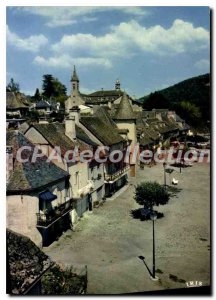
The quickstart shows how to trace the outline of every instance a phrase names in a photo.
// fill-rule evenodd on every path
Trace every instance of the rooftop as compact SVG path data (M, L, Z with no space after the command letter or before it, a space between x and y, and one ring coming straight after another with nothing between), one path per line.
M23 94L19 93L11 92L7 92L6 95L6 108L9 109L13 109L28 108L27 101L27 100Z
M124 93L121 99L121 101L118 107L114 117L114 120L127 120L136 119L136 117L133 111L133 109L128 97L126 93Z
M36 146L31 143L23 134L18 131L8 131L7 134L7 146L11 146L13 150L14 168L12 174L9 179L7 186L7 193L17 193L26 192L34 190L40 190L49 185L55 182L65 180L65 178L69 176L69 173L56 166L53 162L47 162L47 157L45 156L37 158L34 163L31 161L33 152ZM22 158L28 160L25 162L19 162L16 158L18 149L23 146L29 146L31 150L27 149L22 151Z
M116 125L112 124L112 120L107 121L108 117L107 115L102 121L101 117L95 116L91 117L82 117L80 121L88 130L100 140L102 144L110 146L124 141L124 140L118 133L118 129Z
M25 294L51 265L51 262L48 256L43 253L30 239L22 235L7 229L7 245L8 255L7 259L9 270L7 271L8 273L9 280L8 284L10 289L9 293L14 294Z

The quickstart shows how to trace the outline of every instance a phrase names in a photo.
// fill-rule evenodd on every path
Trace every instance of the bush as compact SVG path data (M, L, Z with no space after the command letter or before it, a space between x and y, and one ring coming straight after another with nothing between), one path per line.
M143 182L136 187L135 194L135 200L138 204L142 205L146 208L153 209L153 206L163 205L167 203L169 199L170 195L169 194L163 186L156 182Z
M45 295L67 295L82 294L86 293L87 285L87 275L76 275L71 268L64 269L60 268L60 266L56 264L47 272L46 272L42 278L42 294Z

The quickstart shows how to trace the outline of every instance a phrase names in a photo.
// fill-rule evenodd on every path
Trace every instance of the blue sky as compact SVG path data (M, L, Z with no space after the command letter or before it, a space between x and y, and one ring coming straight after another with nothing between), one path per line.
M102 89L113 89L115 81L119 77L122 87L131 95L137 98L156 90L164 88L187 78L209 72L210 30L209 7L7 7L7 83L12 76L15 81L19 82L21 90L28 94L34 94L36 88L41 89L43 74L51 74L65 84L69 95L71 91L70 80L74 63L79 76L81 92L88 93Z

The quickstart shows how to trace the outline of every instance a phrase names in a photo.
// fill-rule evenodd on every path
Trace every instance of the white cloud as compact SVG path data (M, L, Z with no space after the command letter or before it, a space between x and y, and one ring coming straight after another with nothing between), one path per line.
M196 68L204 72L209 72L210 68L210 63L208 59L202 59L198 61L193 65L196 67Z
M92 56L99 56L99 54L104 57L109 57L135 54L139 51L151 52L159 54L165 54L169 55L173 53L181 53L187 51L195 51L200 49L209 47L209 32L201 27L196 28L190 23L176 19L170 28L166 29L159 25L157 25L147 28L141 26L140 24L133 20L127 23L121 23L117 26L112 26L109 33L108 33L103 36L95 36L91 34L84 34L80 33L72 35L64 35L60 41L52 46L52 50L57 53L72 53L76 56L76 53L88 53Z
M25 12L41 16L47 20L46 25L50 27L54 27L67 26L79 22L89 22L97 20L97 17L90 16L95 13L105 12L110 11L119 11L125 14L133 16L143 16L149 13L144 8L140 7L116 7L98 6L90 7L85 6L81 7L68 7L22 7L16 8L16 11L20 12Z
M36 56L33 62L37 64L49 67L60 68L64 69L65 68L71 68L71 66L75 64L78 66L98 66L102 66L106 68L108 68L112 67L112 66L111 62L107 59L103 58L80 57L76 58L72 58L71 56L67 55L60 55L62 56L57 56L48 58L48 59L41 56Z
M64 35L59 42L53 44L50 48L53 53L50 58L46 58L39 56L35 58L34 62L42 65L65 68L71 67L72 63L83 66L93 65L98 66L102 66L108 68L112 66L114 58L123 59L135 55L141 55L145 52L157 55L173 55L186 52L195 52L209 47L209 32L205 29L201 27L196 28L190 23L178 19L173 22L171 27L167 29L159 25L157 25L147 28L143 27L137 22L133 20L127 23L123 22L116 26L111 26L110 31L102 36L96 36L92 34L86 34L80 33L69 35Z
M35 52L39 51L41 47L45 46L48 42L48 40L45 36L41 34L37 35L33 35L27 38L23 38L19 37L16 33L10 31L9 27L7 25L7 42L11 45L12 45L21 50Z

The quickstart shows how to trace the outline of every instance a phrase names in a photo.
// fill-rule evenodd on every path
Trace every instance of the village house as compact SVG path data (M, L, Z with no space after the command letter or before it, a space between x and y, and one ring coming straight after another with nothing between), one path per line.
M98 107L96 111L93 116L85 117L80 117L79 123L84 127L82 127L85 132L101 146L109 147L109 151L107 151L107 158L106 162L104 162L104 168L105 190L105 196L108 197L115 193L118 190L127 183L129 170L130 170L130 165L122 159L118 162L112 162L108 157L109 154L116 150L122 151L124 157L126 153L126 149L128 145L128 141L122 138L118 131L118 127L112 120L104 108Z
M74 223L87 211L92 210L94 206L102 201L104 197L104 181L103 164L95 162L94 158L88 162L84 162L80 161L79 153L86 150L91 150L93 154L96 148L97 148L98 144L88 136L75 119L79 119L79 109L74 107L74 108L70 110L69 116L65 120L65 124L57 123L37 124L31 125L25 133L26 136L35 144L39 145L43 152L49 155L57 145L60 149L62 154L53 157L52 161L63 169L68 171L71 176L70 179L70 183L72 190L72 196L76 201L75 209L73 212L72 222ZM75 150L76 146L78 150L76 161L72 162L67 162L67 157L64 157L67 151Z
M27 100L24 94L17 92L6 92L6 109L7 119L14 118L20 118L24 117L29 109L29 105Z
M38 150L20 131L8 131L7 136L7 197L6 201L7 205L7 228L24 235L30 238L39 247L44 246L49 244L65 230L71 227L71 217L70 213L73 208L69 180L70 176L68 172L58 167L52 162L47 162L47 157L44 155L36 158L35 162L32 162L33 151ZM20 149L22 149L21 156L25 161L17 160ZM27 147L24 150L20 147Z

